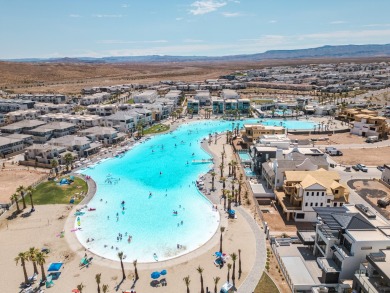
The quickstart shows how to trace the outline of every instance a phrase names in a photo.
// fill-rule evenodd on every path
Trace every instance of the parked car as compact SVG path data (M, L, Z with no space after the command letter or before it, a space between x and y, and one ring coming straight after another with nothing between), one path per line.
M384 166L377 166L377 169L382 172L385 168Z
M377 142L379 141L378 136L368 136L366 140L367 143L372 143Z
M389 204L390 206L390 199L389 197L385 197L385 198L380 199L377 201L377 205L381 207L386 208Z
M358 164L351 167L356 171L368 172L366 171L368 171L367 167L363 164Z
M343 154L342 152L334 147L325 147L325 153L329 154L331 156L342 156Z

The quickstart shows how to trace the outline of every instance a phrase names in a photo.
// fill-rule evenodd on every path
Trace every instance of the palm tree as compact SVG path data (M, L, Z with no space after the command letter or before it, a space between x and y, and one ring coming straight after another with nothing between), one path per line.
M28 260L32 262L33 264L33 266L34 274L38 275L38 270L36 260L37 262L36 257L37 253L39 253L39 250L34 247L30 247L30 248L27 252L28 256Z
M228 270L227 277L227 281L229 284L230 278L230 270L232 266L232 264L228 263L227 266Z
M22 266L25 280L25 284L27 284L29 283L28 278L26 267L26 261L28 261L28 254L25 252L20 252L16 258L14 259L16 263L17 266L19 261L20 261Z
M222 246L223 242L223 232L225 231L225 227L221 226L220 229L220 234L221 232L220 237L220 253L222 253L223 249L222 251L223 244Z
M213 172L211 172L212 182L212 190L214 190L215 189L214 184L214 182L216 174L213 170Z
M20 208L18 202L18 195L16 194L14 194L10 197L11 203L14 202L16 203L17 212L19 213L20 212Z
M196 268L196 269L200 275L201 287L201 293L204 293L203 277L203 275L202 274L204 270L202 267L198 266L198 268Z
M34 189L33 186L29 185L31 186L28 186L26 190L26 195L27 193L30 197L31 209L34 210L33 197L32 199Z
M221 177L220 179L222 182L222 186L224 190L226 186L226 178L225 177Z
M241 249L238 249L239 264L238 273L238 279L240 279L242 273L241 264Z
M119 256L122 272L122 278L123 280L126 279L126 275L125 274L123 262L122 260L123 260L124 253L122 252L118 252L118 258Z
M107 293L108 291L109 286L107 284L103 284L102 287L102 289L103 293Z
M27 208L26 207L26 204L24 196L25 189L24 186L20 185L17 189L16 192L19 192L22 198L23 205L23 209Z
M67 170L68 172L69 170L69 165L71 165L74 159L73 155L71 153L67 153L66 155L65 153L64 159Z
M100 289L101 277L101 273L95 275L95 279L97 284L97 292L100 293Z
M189 286L191 281L189 276L187 276L183 278L183 280L185 283L187 289L187 293L191 293L190 292Z
M238 182L238 204L241 205L241 191L243 183L242 178L241 180L242 176L242 173L240 176L240 180Z
M274 118L275 110L273 107L271 110L271 114L272 118Z
M237 255L234 253L233 253L230 255L233 262L232 278L232 282L234 286L235 284L235 263L237 259Z
M228 177L232 176L231 175L232 162L229 162L228 164L229 170Z
M58 169L57 171L58 161L56 159L52 159L51 162L51 164L52 170L53 168L56 175L57 177Z
M42 281L46 280L45 270L44 265L46 262L47 255L46 254L42 252L38 252L36 255L36 261L39 266L40 266L41 270L41 277Z
M85 284L84 286L81 282L81 284L77 285L77 289L78 289L80 293L82 293L82 290L85 288Z
M135 274L135 280L137 281L139 278L137 268L137 260L134 260L133 262Z
M223 177L223 172L224 166L222 163L219 165L220 173L220 177Z
M220 282L220 277L216 276L218 277L213 278L214 280L214 293L217 293L217 287L219 280Z
M234 178L235 180L236 178L236 173L237 165L238 165L237 161L234 161L233 159L232 164L232 174Z

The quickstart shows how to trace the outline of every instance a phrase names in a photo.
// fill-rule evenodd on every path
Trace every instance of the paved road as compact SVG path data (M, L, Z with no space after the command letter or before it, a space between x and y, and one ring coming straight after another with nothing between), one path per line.
M262 229L260 229L257 223L253 218L242 206L236 208L237 211L239 211L240 215L244 217L249 224L255 236L256 246L256 253L254 266L250 272L245 280L238 289L238 292L247 293L254 292L255 289L260 279L264 269L266 261L266 239Z
M374 143L356 144L334 144L320 145L316 145L316 147L321 148L330 147L334 147L338 149L352 149L350 148L360 149L384 147L386 147L390 146L390 138L389 140L385 140Z

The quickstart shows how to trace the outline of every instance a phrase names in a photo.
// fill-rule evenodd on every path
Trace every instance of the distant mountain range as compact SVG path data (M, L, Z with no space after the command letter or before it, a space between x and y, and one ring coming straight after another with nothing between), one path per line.
M141 62L184 62L205 61L209 62L216 61L252 61L294 59L321 58L348 58L371 57L390 57L390 44L380 45L373 45L352 45L330 46L325 46L314 48L290 50L271 50L263 53L240 55L220 56L216 57L208 56L176 56L162 55L134 56L103 57L101 58L84 57L70 58L37 58L11 59L1 61L22 62L41 62L64 63L125 63L132 62L136 63Z

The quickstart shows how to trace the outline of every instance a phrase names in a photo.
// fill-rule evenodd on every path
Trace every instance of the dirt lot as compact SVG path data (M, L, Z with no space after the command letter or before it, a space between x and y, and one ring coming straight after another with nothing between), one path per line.
M12 194L15 193L17 188L21 185L27 187L32 184L36 182L47 174L48 170L33 170L35 169L30 167L28 171L25 167L7 164L6 164L4 169L0 169L0 203L6 203L10 202L9 199Z
M290 236L296 236L297 230L302 229L309 229L313 226L309 223L302 223L294 222L293 220L287 221L285 215L283 215L282 211L277 209L270 205L260 205L259 207L262 212L262 215L265 221L267 222L270 229L270 235L280 236L285 233Z
M310 64L320 64L342 62L350 62L363 63L387 60L389 58L357 58L339 59L302 59L280 60L246 61L235 61L191 62L143 63L122 63L118 64L80 63L74 60L61 60L57 62L31 63L5 62L0 62L0 88L5 88L16 93L50 93L79 94L81 89L85 87L123 84L130 83L146 83L157 82L161 80L174 80L191 81L204 80L210 78L217 78L221 75L228 74L237 70L241 70L271 66Z
M356 144L365 143L365 138L360 136L355 135L348 133L336 133L329 135L319 134L301 135L297 135L289 134L288 137L292 140L296 139L300 140L307 139L316 139L327 138L330 139L326 141L324 140L313 142L316 144L314 145L339 144Z
M348 165L353 165L359 163L365 164L367 166L376 166L390 163L390 147L383 147L381 148L377 148L355 149L342 149L343 156L335 156L331 158L339 164Z
M384 209L377 206L377 200L386 196L390 195L390 189L381 183L377 181L369 180L353 180L348 182L349 187L355 189L358 194L369 202L371 203L372 207L384 216L385 218L390 219L390 206L388 206Z

